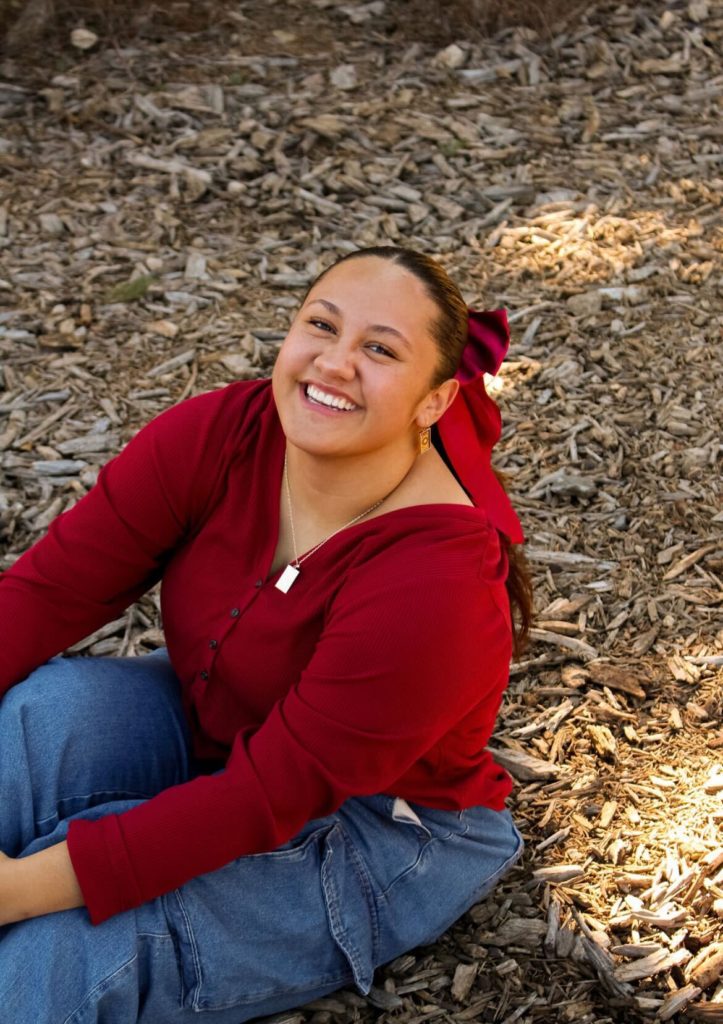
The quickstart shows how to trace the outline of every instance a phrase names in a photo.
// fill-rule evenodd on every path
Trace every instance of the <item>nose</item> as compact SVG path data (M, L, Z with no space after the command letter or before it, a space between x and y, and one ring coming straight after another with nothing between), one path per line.
M334 343L328 345L317 355L314 362L319 371L328 378L334 378L342 380L352 380L356 372L354 353L352 347L341 339L337 339Z

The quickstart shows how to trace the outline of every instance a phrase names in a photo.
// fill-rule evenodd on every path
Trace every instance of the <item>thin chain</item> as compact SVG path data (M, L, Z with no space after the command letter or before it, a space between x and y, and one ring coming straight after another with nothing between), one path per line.
M329 540L337 534L371 513L383 503L399 485L370 507L330 534L300 558L298 552L295 532L287 465L287 454L285 451L284 466L284 476L292 538L292 544L294 552L294 560L291 564L298 568L302 562L312 555Z

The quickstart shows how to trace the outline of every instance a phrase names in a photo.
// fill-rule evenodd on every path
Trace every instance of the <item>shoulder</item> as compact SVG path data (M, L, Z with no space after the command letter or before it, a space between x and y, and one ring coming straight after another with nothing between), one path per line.
M129 441L118 455L103 467L99 480L108 491L123 489L126 481L131 489L137 489L138 481L145 480L159 486L179 510L179 518L200 522L208 509L219 499L232 466L266 449L265 440L278 436L279 426L269 381L265 379L239 382L189 398L165 410L140 429Z
M419 506L393 513L374 522L376 527L359 543L354 565L344 575L329 606L329 622L337 625L340 635L353 635L357 628L381 644L383 636L403 649L407 643L422 651L442 645L451 658L471 645L481 655L494 647L507 655L511 642L511 627L505 582L508 565L497 532L478 509L454 506Z
M376 624L374 628L385 630L391 623L414 622L414 628L442 629L450 643L462 632L468 635L494 622L503 633L509 632L509 605L506 590L507 561L496 530L479 509L453 505L429 505L401 509L372 521L360 535L348 538L348 543L354 546L354 554L330 596L328 611L332 621L350 616Z
M148 448L161 458L182 456L186 467L190 469L195 459L206 458L212 453L214 458L239 450L245 439L253 442L264 428L272 429L277 420L269 379L236 382L221 388L191 397L165 410L140 429L129 442L128 449L138 452Z
M167 482L176 478L194 479L200 484L242 453L257 450L260 431L267 430L270 434L279 429L279 421L271 393L270 380L240 381L181 401L143 426L125 445L120 464L134 470L151 465ZM118 458L107 465L117 468Z
M419 586L443 578L460 581L466 579L476 584L481 580L491 583L504 583L506 576L506 562L498 533L482 509L455 504L440 503L413 506L396 510L370 521L359 544L356 567L368 576L388 572L402 574Z

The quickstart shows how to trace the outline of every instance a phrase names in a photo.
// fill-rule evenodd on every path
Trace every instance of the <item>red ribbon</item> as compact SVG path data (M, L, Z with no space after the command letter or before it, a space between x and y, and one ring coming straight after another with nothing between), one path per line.
M491 453L501 434L501 417L498 407L485 390L484 373L496 374L508 350L510 338L506 310L501 309L492 311L469 311L468 338L455 379L461 381L458 394L437 425L443 445L461 482L476 505L486 510L492 524L515 544L525 541L520 522L504 489L492 472Z

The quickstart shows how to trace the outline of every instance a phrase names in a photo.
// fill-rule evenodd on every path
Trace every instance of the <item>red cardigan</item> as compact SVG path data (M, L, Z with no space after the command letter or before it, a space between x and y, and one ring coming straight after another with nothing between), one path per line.
M392 511L343 530L304 563L301 577L286 595L280 592L268 572L277 541L284 440L268 380L241 382L187 400L156 417L100 472L97 484L0 578L0 694L50 658L115 617L162 577L162 615L169 656L180 680L198 757L222 759L226 769L171 788L124 814L71 822L68 837L70 855L93 923L163 894L240 856L272 850L296 834L308 820L333 813L348 797L383 792L438 808L457 809L479 804L501 809L512 782L485 749L508 677L511 635L505 560L495 531L480 508L435 503Z

